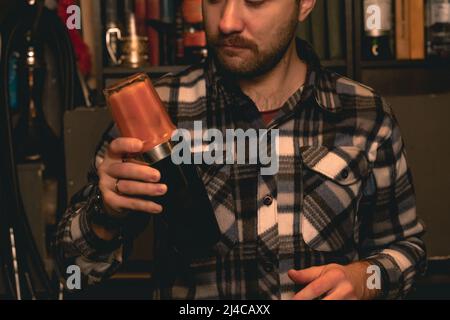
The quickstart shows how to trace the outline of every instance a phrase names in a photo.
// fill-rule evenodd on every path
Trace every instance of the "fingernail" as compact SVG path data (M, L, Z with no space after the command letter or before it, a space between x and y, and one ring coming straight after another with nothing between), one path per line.
M161 185L158 187L158 191L163 194L164 193L167 191L167 186L163 184L164 185Z
M158 172L156 172L152 177L154 181L159 181L160 179L160 173Z
M136 149L142 149L143 145L143 142L141 140L137 140L135 144Z

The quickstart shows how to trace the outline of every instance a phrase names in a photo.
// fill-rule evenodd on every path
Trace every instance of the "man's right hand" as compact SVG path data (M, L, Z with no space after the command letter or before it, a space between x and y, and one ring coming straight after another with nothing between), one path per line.
M143 212L151 214L159 214L162 210L162 206L152 201L142 199L138 196L163 196L167 191L167 185L158 183L160 179L160 172L148 165L141 164L134 162L122 162L129 154L137 154L141 152L143 147L142 141L131 138L117 138L111 142L109 146L103 161L97 168L99 179L99 188L103 199L104 207L108 214L112 216L122 217L128 211L134 211ZM98 236L106 240L110 240L117 233L113 231L107 232L100 226L93 226L94 230Z

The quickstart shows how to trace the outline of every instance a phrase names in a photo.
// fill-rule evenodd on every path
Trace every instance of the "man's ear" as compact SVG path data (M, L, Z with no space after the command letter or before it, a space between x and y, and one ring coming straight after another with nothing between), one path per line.
M305 21L315 6L316 2L316 0L300 0L298 21L299 20L301 22ZM333 0L331 1L335 1L337 0Z

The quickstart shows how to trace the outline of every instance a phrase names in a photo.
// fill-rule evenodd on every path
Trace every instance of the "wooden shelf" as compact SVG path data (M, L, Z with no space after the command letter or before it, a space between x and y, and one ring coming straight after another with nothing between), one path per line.
M152 66L137 68L131 68L116 66L118 67L107 67L103 69L103 75L107 77L117 77L130 75L136 73L143 72L148 74L157 75L162 75L170 72L175 73L184 70L189 66L183 65L179 65L177 66Z
M450 68L450 61L438 60L430 60L397 60L375 61L361 61L361 67L366 69L387 68L442 68L442 67L446 68Z
M103 70L103 76L112 78L130 75L140 72L142 72L153 75L162 75L168 73L176 73L188 68L188 65L170 65L166 66L151 66L139 68L130 68L118 66L114 67L105 67ZM344 68L348 65L345 60L326 60L322 62L322 66L330 68Z
M343 68L347 67L347 62L344 60L323 60L321 62L324 67L331 68Z

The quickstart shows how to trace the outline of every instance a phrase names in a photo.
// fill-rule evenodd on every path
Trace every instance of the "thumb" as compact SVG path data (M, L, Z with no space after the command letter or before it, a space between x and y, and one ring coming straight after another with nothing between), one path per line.
M131 138L120 137L115 139L110 143L109 151L111 157L121 157L124 155L137 153L142 151L143 146L143 142L139 139Z
M309 283L316 279L322 274L324 267L325 266L314 266L316 267L311 267L306 269L300 270L296 270L292 269L288 271L288 275L292 281L296 283L303 284Z

